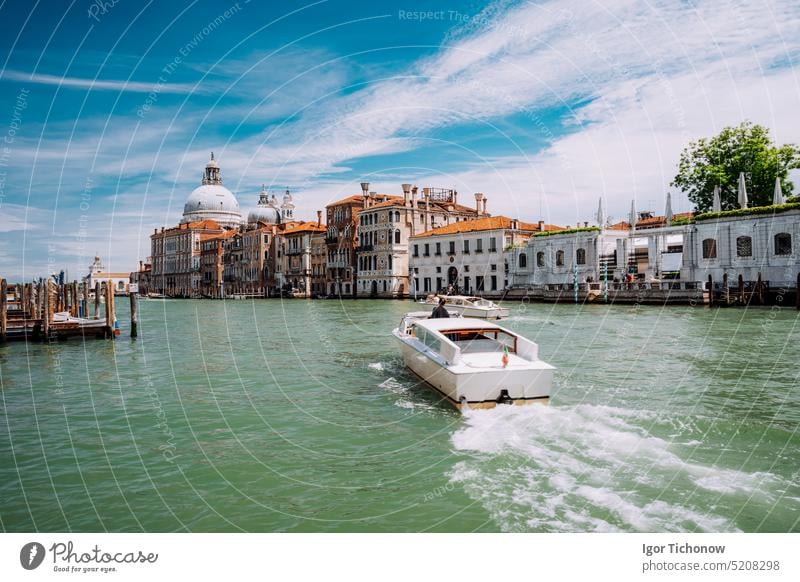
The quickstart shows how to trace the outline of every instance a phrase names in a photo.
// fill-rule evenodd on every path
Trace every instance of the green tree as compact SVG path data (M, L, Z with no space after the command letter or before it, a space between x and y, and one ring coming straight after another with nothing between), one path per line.
M677 173L671 185L682 189L694 204L696 212L706 212L712 208L714 186L720 186L722 210L738 209L737 188L740 171L744 172L748 196L749 207L772 205L775 180L776 176L780 177L784 196L790 196L794 186L788 178L788 170L800 167L800 150L792 144L777 146L773 144L767 128L746 121L736 127L726 127L716 136L709 139L703 138L689 144L681 153Z

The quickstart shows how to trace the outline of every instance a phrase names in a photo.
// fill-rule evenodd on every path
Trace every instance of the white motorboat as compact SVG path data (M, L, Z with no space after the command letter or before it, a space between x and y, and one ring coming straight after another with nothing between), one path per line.
M555 368L539 359L537 344L497 324L474 318L450 318L430 319L427 312L407 313L392 334L400 342L404 362L413 372L459 409L470 408L491 408L499 404L547 403L551 392Z
M437 305L441 298L445 299L446 309L455 311L466 317L489 319L497 319L504 318L509 316L509 310L487 299L474 296L452 295L430 295L419 301L424 304L433 306Z

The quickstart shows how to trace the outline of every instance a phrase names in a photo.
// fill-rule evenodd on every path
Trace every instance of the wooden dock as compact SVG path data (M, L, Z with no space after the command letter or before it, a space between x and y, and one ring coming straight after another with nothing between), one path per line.
M11 341L39 341L62 340L74 337L113 338L115 317L113 287L110 282L102 287L99 282L94 290L88 289L86 284L76 282L59 284L50 279L42 280L37 283L11 284L0 277L0 342ZM93 315L89 315L91 299L95 301Z

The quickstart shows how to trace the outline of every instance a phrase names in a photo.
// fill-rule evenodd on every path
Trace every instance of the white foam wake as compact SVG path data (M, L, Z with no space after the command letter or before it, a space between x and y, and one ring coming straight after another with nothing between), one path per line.
M502 407L486 411L471 411L465 415L465 426L452 436L453 447L469 456L456 465L450 476L451 480L461 484L472 498L480 501L505 531L737 531L731 516L737 512L720 509L728 502L735 508L754 499L769 503L779 478L767 473L750 473L685 461L672 450L681 448L653 435L634 423L645 413L589 404L569 407L540 406Z

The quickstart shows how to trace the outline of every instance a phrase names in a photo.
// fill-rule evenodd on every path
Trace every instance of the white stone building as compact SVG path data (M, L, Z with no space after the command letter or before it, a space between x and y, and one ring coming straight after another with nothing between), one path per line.
M424 295L453 287L454 292L499 297L510 284L511 265L520 260L525 267L526 258L518 254L518 249L523 248L534 232L559 228L545 223L532 224L501 216L496 216L458 222L410 237L409 269L412 282L412 292L416 295Z
M110 281L115 294L127 294L129 291L130 277L130 273L108 272L104 266L99 256L95 256L93 261L89 268L89 274L84 277L84 281L90 290L94 290L97 282L99 282L103 285L107 285Z

